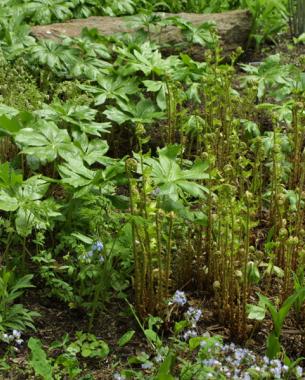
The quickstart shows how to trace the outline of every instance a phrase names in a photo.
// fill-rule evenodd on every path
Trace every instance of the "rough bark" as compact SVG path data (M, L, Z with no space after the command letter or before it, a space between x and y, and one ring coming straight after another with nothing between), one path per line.
M178 13L174 15L181 17L197 26L205 22L211 21L215 22L218 33L221 39L221 44L226 55L240 46L245 47L248 39L251 27L251 16L248 11L240 10L227 12L211 14ZM86 19L77 19L62 23L58 23L50 25L36 26L32 27L31 34L38 39L59 39L63 36L76 37L80 35L83 28L96 28L102 35L110 35L127 32L130 33L137 31L131 25L129 17L104 17L90 17ZM161 29L158 33L153 33L153 37L162 43L168 44L175 50L179 50L179 46L183 39L180 31L177 27L169 26ZM197 59L202 59L204 49L198 45L189 45L186 50L191 56ZM158 14L166 18L175 14L164 13L166 14Z

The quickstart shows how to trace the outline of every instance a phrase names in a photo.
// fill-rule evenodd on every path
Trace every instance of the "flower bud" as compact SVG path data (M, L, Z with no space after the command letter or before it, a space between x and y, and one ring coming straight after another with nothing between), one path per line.
M219 281L214 281L213 286L213 288L216 292L216 290L220 289L221 285Z
M286 238L288 235L288 230L286 228L282 227L281 229L280 227L279 233L279 237L281 240Z

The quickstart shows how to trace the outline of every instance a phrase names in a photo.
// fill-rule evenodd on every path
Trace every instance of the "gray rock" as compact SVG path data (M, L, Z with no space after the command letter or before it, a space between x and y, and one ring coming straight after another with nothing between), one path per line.
M157 13L162 17L179 16L197 26L209 21L215 22L218 33L221 39L221 44L226 55L233 51L239 46L244 48L247 43L251 27L251 17L250 12L243 10L211 14L204 14L182 13L177 14L163 13ZM84 27L91 28L95 28L103 35L113 35L117 33L127 32L130 33L135 32L137 29L131 25L132 17L118 17L101 16L97 17L90 17L86 19L76 19L63 23L58 23L49 25L33 26L30 33L37 39L52 39L59 40L62 36L75 37L80 36L81 32ZM199 45L189 43L185 51L185 46L181 44L184 40L180 30L176 27L170 25L159 30L154 30L152 36L153 39L169 45L169 50L178 51L182 49L196 59L203 60L204 49Z

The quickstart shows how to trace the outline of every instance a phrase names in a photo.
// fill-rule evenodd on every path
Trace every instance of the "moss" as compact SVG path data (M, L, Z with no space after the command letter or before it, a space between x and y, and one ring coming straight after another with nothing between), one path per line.
M42 103L47 100L47 95L42 93L39 89L33 76L29 73L22 60L18 60L13 64L9 64L0 58L0 102L4 103L9 106L16 108L22 111L32 111L41 107Z

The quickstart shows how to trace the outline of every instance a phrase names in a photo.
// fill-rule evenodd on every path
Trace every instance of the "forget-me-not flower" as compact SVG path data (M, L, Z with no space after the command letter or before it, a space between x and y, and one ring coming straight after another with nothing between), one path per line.
M182 291L177 290L171 300L170 304L177 304L178 306L182 306L186 304L187 303L187 299L185 293Z

